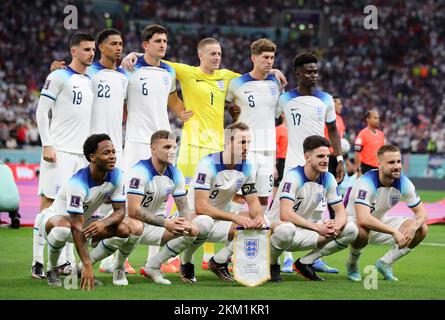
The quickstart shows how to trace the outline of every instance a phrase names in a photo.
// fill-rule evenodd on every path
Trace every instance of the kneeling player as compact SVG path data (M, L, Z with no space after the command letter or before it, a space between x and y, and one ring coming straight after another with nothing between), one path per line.
M426 221L427 215L413 184L408 178L401 173L402 167L400 150L392 145L384 145L377 151L379 169L371 170L362 176L354 183L347 207L347 213L350 220L355 221L359 229L358 238L350 245L350 253L347 263L347 278L354 281L360 281L361 277L358 267L358 262L362 249L368 244L394 244L394 247L376 262L376 267L386 280L398 281L398 279L393 275L392 264L403 256L407 254L423 240L427 234L427 228ZM387 212L401 200L405 201L415 215L414 219L398 216L388 216Z
M128 216L123 220L130 228L131 236L139 238L142 244L162 246L170 240L181 235L196 236L198 231L190 222L191 212L188 205L183 174L174 165L177 146L175 134L165 130L159 130L151 136L151 158L139 161L128 173L127 191L127 202ZM163 278L160 270L150 269L146 263L141 269L141 274L151 277L156 283L170 284L169 280ZM165 218L166 205L169 194L173 195L180 216L170 219ZM122 262L121 266L115 266L122 268L125 259L119 258L122 254L119 250L117 258Z
M93 266L94 261L90 257L87 247L88 238L94 243L104 239L112 241L116 249L125 250L125 245L128 239L129 229L122 221L124 217L125 199L121 171L114 167L116 160L114 147L108 135L104 134L94 134L87 138L83 146L84 155L90 163L87 167L79 170L63 185L53 204L42 212L43 215L39 229L43 231L48 244L48 266L47 281L50 286L61 287L62 285L57 268L57 261L61 251L67 242L74 242L83 265L81 277L81 289L94 289ZM111 201L114 211L108 216L103 218L93 215L97 208L106 201Z
M192 261L193 253L205 242L215 243L220 242L226 243L225 247L209 260L209 269L222 279L226 281L234 281L228 270L228 261L232 254L232 241L234 234L234 229L239 226L249 229L259 229L265 226L262 210L255 188L252 166L246 159L250 140L250 135L246 124L239 122L228 126L226 133L224 151L206 156L200 161L190 188L189 202L195 211L195 217L192 221L200 233L196 236L186 236L171 240L164 246L157 255L148 261L148 265L154 270L159 270L162 263L171 257L178 255L185 249L181 267L181 281L188 283L197 282ZM237 213L229 212L232 197L241 189L249 207L249 212Z
M320 258L334 253L345 248L356 239L358 231L354 223L347 223L345 211L335 178L328 170L329 152L330 142L322 136L313 135L306 138L303 143L304 155L306 162L304 166L297 166L286 173L268 217L272 221L273 233L270 240L271 250L271 282L281 282L280 269L278 259L283 251L301 251L311 249L313 250L302 258L295 261L293 265L293 269L309 280L321 281L325 280L317 275L313 266L314 261ZM323 221L321 216L326 207L326 200L335 212L335 219ZM281 218L281 222L277 221Z

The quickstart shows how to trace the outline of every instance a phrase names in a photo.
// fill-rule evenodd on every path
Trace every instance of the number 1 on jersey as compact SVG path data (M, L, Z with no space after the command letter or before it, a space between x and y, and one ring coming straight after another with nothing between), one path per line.
M214 95L212 91L210 94L211 104L211 106L213 106L214 100Z

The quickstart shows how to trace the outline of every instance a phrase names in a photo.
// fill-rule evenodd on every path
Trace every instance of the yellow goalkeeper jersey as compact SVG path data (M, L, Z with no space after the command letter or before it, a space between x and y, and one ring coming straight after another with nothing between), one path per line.
M184 125L182 132L181 144L192 145L212 149L219 151L223 149L224 121L224 111L226 94L230 80L241 75L226 69L217 70L211 75L202 72L200 68L179 63L163 61L173 67L182 89L182 95L186 110L192 110L194 114Z

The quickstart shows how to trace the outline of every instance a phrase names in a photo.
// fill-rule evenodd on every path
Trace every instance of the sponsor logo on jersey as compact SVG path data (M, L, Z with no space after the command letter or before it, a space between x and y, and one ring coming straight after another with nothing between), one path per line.
M244 242L244 253L247 258L251 259L255 258L258 254L259 250L259 239L245 239Z

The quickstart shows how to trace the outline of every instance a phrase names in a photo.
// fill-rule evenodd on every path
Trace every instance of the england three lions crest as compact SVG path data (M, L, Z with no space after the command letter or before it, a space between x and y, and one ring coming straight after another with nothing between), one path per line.
M244 242L244 252L246 257L250 259L251 259L255 258L258 254L259 250L259 239L245 239Z

